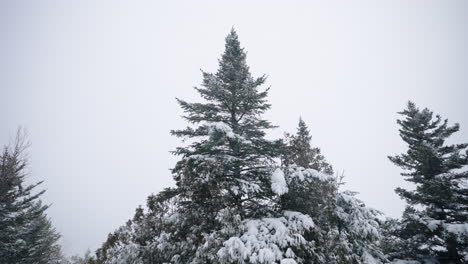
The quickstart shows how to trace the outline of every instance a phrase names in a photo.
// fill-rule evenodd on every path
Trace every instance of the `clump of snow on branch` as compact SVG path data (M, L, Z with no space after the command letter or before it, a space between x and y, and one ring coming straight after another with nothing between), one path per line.
M224 133L227 137L231 138L235 138L236 136L236 134L235 134L230 126L223 122L207 122L204 124L208 129L209 134L214 134L212 133L219 132Z
M272 173L271 178L271 187L272 191L278 195L281 195L289 191L287 185L283 171L279 168L278 168Z
M422 264L418 261L410 260L406 260L396 259L393 261L389 263L394 264Z
M113 247L110 248L107 254L110 258L105 263L112 264L123 264L130 263L139 264L143 264L142 260L139 257L140 251L141 249L139 245L135 244L132 238L137 227L135 224L130 224L132 225L123 226L118 229L119 237L120 238Z
M334 176L318 172L317 170L308 168L308 169L299 166L293 165L292 165L288 167L289 173L289 178L292 180L296 179L302 181L309 179L316 179L324 182L329 181L334 181L337 179Z
M245 220L242 224L242 228L243 232L238 236L233 236L223 243L223 247L219 250L217 254L222 263L260 263L265 264L278 262L287 264L296 263L297 258L292 248L296 248L307 245L309 242L302 236L306 231L314 227L314 223L309 216L297 212L285 211L282 217Z
M454 234L457 239L461 241L468 236L468 223L448 223L443 220L439 220L429 217L425 215L420 216L421 212L416 213L408 214L408 218L409 218L422 224L428 228L432 233L439 229L443 230L445 234Z
M361 257L362 259L362 263L365 264L380 264L383 263L379 260L375 258L370 254L366 251L365 250Z
M261 190L261 187L256 183L250 182L242 179L238 179L237 182L238 182L240 186L240 190L245 193L255 193ZM235 191L239 191L237 190L232 190ZM233 186L236 187L238 186Z
M419 220L419 222L423 224L429 229L433 232L438 229L441 228L447 234L453 234L459 241L463 241L464 238L468 237L468 223L448 223L442 220L437 220L426 216L424 217L413 216L414 219Z
M216 159L213 157L209 155L208 155L194 154L196 155L192 155L187 158L189 159L201 161L214 162L216 162Z
M240 135L235 133L231 127L227 124L223 122L203 122L202 125L207 128L208 132L208 135L212 136L218 133L224 134L227 138L234 139L243 143L243 144L247 144L251 145L252 141L247 139Z
M381 216L380 212L372 208L365 206L363 202L356 198L355 197L356 193L348 191L345 191L338 194L337 207L336 212L339 219L345 223L349 231L354 234L361 237L365 237L377 240L381 238L379 230L379 224L376 220Z
M119 245L115 247L112 247L108 253L108 255L112 257L107 261L107 263L112 264L125 264L129 263L138 264L143 264L143 261L139 259L139 255L140 251L139 246L132 242L130 242L132 243Z
M468 223L456 224L457 223L446 224L444 225L446 230L451 233L458 235L463 235L468 236Z

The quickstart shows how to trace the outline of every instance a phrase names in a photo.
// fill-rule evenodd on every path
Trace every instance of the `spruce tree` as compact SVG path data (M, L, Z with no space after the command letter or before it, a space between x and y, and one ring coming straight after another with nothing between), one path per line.
M335 177L327 177L326 180L316 177L311 177L298 181L297 177L290 177L289 187L289 191L282 196L282 200L283 206L289 210L299 211L309 215L314 219L322 218L319 222L327 225L331 224L331 216L335 207L335 203L338 186ZM301 169L312 169L329 175L333 175L333 167L328 163L318 147L312 147L310 143L312 138L310 131L305 122L300 117L296 133L292 135L286 134L286 142L282 159L283 164L287 168L286 173L288 175Z
M19 131L15 144L11 147L4 147L0 157L0 260L4 263L31 264L52 263L58 263L62 261L60 247L57 243L60 236L53 227L45 212L49 206L42 204L39 198L45 191L36 191L36 187L43 182L29 185L25 183L27 162L24 153L26 145L22 135Z
M399 113L403 118L398 120L400 135L404 142L408 144L408 149L405 153L388 158L395 164L406 171L401 174L407 181L414 183L416 188L412 190L397 188L396 192L407 201L408 205L403 215L402 226L397 232L407 252L403 252L403 257L416 257L420 259L433 258L443 263L468 263L468 172L465 167L468 163L468 144L445 144L448 138L459 130L458 123L450 126L447 119L443 120L439 115L435 115L427 108L420 110L413 102L409 102L406 109Z
M185 113L184 118L192 125L184 129L171 131L172 135L193 140L188 146L178 148L173 152L181 158L173 170L181 201L181 205L191 215L189 225L198 227L200 233L207 232L219 227L220 221L216 220L221 209L227 209L242 220L250 217L266 215L270 209L267 205L271 191L269 184L273 159L279 155L280 147L279 141L272 141L265 139L265 131L274 127L269 121L260 117L271 106L265 101L269 90L260 88L267 78L264 76L253 78L246 63L246 52L241 48L237 33L233 28L225 41L225 50L219 61L219 69L215 74L203 72L203 86L194 88L205 101L198 103L191 103L177 99ZM192 243L197 243L202 237L196 237Z
M214 74L203 72L203 82L202 87L196 89L207 102L201 103L190 103L177 99L186 114L184 118L196 127L172 131L172 134L179 137L195 139L193 143L186 147L180 147L174 153L182 157L173 170L178 187L196 203L202 203L212 201L220 204L209 206L216 211L226 206L236 206L241 217L245 218L262 210L261 203L265 196L265 182L269 179L270 167L271 162L278 154L279 143L270 141L264 138L266 130L274 127L269 122L261 118L261 114L271 107L266 101L268 89L261 90L260 86L265 82L265 76L257 78L252 77L246 62L246 54L240 45L236 31L232 30L226 39L225 51L219 62L219 71ZM204 171L218 170L216 172L205 177L200 177L200 173L193 174L192 172L200 169Z
M332 175L333 173L333 169L331 165L327 162L325 158L321 153L320 148L316 147L312 147L310 143L312 138L310 131L305 122L300 118L296 133L297 134L292 135L286 134L286 153L283 157L283 161L288 164L289 163L293 163L301 167L314 169L320 172Z
M288 187L288 191L281 196L281 203L284 210L297 211L308 215L314 220L315 228L308 231L306 237L314 242L314 254L308 257L306 263L325 263L329 264L348 263L380 263L386 259L380 247L380 224L378 219L381 213L364 205L364 203L355 197L356 193L345 191L340 193L341 177L333 177L333 169L322 154L319 148L310 146L311 136L306 123L300 118L296 134L291 135L286 134L285 152L282 157Z

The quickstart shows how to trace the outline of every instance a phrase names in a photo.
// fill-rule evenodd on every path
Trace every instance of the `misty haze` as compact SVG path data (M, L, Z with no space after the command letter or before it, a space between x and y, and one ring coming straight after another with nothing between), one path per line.
M300 264L304 263L421 264L468 263L468 119L466 103L468 96L468 1L431 1L184 1L43 1L1 1L0 6L0 95L2 100L0 111L0 264L96 264L219 263Z

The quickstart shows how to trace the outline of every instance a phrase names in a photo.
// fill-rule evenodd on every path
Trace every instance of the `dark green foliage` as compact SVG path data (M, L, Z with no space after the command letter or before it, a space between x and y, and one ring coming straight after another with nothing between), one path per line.
M333 244L339 245L336 243L331 243L331 234L337 223L337 218L335 213L338 190L338 185L334 177L324 179L312 176L303 171L301 175L309 175L304 177L298 177L295 173L305 169L292 164L285 175L288 182L288 192L281 196L281 205L283 210L297 211L312 217L316 226L317 227L307 233L306 239L316 242L313 255L306 257L312 261L307 263L327 263L328 256L337 256L336 252L330 252ZM333 262L329 261L329 263L340 263L338 262Z
M326 180L315 177L307 177L303 180L298 177L289 177L290 181L288 183L289 191L282 196L282 205L289 210L298 211L309 215L319 223L331 224L331 218L336 206L335 202L338 189L338 184L335 177L330 177ZM300 118L296 133L294 135L286 134L284 153L282 159L284 166L289 167L286 174L290 174L301 169L313 169L329 175L333 175L333 169L322 154L320 149L316 147L313 148L310 143L312 138L310 131L304 121Z
M292 163L296 164L298 166L306 168L311 168L316 170L320 172L332 175L333 173L333 169L331 165L327 162L325 158L321 153L320 148L316 147L312 147L310 143L312 138L309 130L305 122L300 118L296 134L292 135L286 133L286 146L285 152L286 152L283 156L283 161L286 165Z
M280 142L269 141L264 138L266 130L273 128L269 121L260 118L262 114L271 107L266 100L268 90L259 88L265 81L265 76L253 78L246 63L246 54L241 46L236 32L232 30L226 39L225 50L219 62L219 70L214 74L203 72L203 87L195 88L206 102L200 103L190 103L177 99L186 114L184 118L194 126L172 131L173 135L193 140L189 146L177 148L174 153L182 158L173 170L179 193L182 213L187 219L188 226L180 231L181 239L187 238L183 231L194 233L193 227L199 233L209 232L220 227L220 222L216 219L218 213L225 208L232 208L242 219L266 215L271 209L266 206L271 192L269 183L272 164L275 157L279 156ZM204 237L192 237L194 244L203 243Z
M417 186L415 190L408 190L397 187L396 192L410 204L404 213L401 223L401 229L395 231L405 245L407 257L436 258L443 263L464 263L462 259L468 254L468 243L467 236L462 229L468 225L468 172L463 170L468 163L467 148L468 144L459 144L447 145L445 142L451 135L459 130L459 124L449 126L447 121L426 108L422 110L416 107L414 103L409 102L407 108L400 113L404 118L397 121L400 126L400 136L408 145L408 152L388 158L394 163L406 171L400 175Z
M335 178L331 177L325 180L320 178L312 177L305 177L305 179L301 179L298 177L288 177L289 180L288 185L288 192L281 196L282 207L287 210L297 211L308 215L312 217L316 223L323 224L323 228L332 224L336 206L336 198L338 191L338 185ZM293 167L290 172L301 169Z
M284 210L296 211L311 216L316 226L306 234L306 239L314 242L313 253L305 263L325 263L329 264L354 263L368 263L367 258L382 261L386 259L380 247L380 224L378 219L380 212L365 206L363 202L355 198L355 193L347 191L339 192L341 180L331 175L319 173L315 170L290 165L286 175L289 191L281 196L281 203Z
M45 192L44 190L35 192L35 188L43 182L39 182L31 185L25 184L27 162L23 154L26 147L22 134L18 133L18 136L13 146L4 148L0 156L0 259L2 263L33 264L59 263L62 258L59 245L57 243L60 236L52 226L45 213L48 207L42 204L39 198Z
M306 258L311 263L367 263L366 258L372 258L384 261L385 257L379 246L379 223L377 218L380 213L375 210L365 207L363 203L355 198L353 193L337 191L341 184L341 177L334 177L332 167L321 153L319 148L313 148L310 144L311 139L310 132L304 121L300 119L296 134L292 135L286 135L285 151L282 157L283 164L287 167L286 174L288 185L288 192L281 196L281 205L284 210L297 211L311 216L314 221L316 228L308 232L307 239L315 242L314 253Z
M181 130L172 131L173 135L186 138L193 138L194 142L188 146L178 148L174 153L182 157L174 169L175 179L183 197L189 198L192 209L198 205L204 212L208 207L214 211L204 213L213 214L227 206L235 206L243 218L263 210L258 205L268 191L263 188L268 180L270 164L273 158L279 155L279 142L272 142L264 138L266 129L274 128L270 123L259 116L271 107L266 101L268 89L261 91L260 86L265 82L265 77L253 78L245 61L246 55L239 42L236 31L232 30L226 39L225 51L219 62L219 71L214 74L204 72L202 88L195 88L206 102L202 103L189 103L182 100L177 100L185 112L185 119L194 124L196 128L191 127ZM256 191L247 190L253 186L260 186ZM206 178L201 175L212 175Z

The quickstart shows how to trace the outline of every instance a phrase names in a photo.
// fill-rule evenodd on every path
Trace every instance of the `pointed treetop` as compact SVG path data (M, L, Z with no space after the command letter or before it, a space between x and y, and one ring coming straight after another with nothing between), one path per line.
M310 131L308 127L301 117L300 116L297 130L297 137L300 138L308 144L312 138L310 135Z
M310 131L308 127L301 117L299 119L299 123L297 129L296 134L292 135L287 134L288 153L284 161L288 165L290 161L301 167L308 168L316 169L317 171L329 174L333 174L333 169L331 165L326 161L325 157L321 154L321 150L316 147L312 147L310 143L312 136L310 135Z
M226 42L233 41L237 41L239 43L238 39L238 35L237 32L234 27L232 27L230 32L227 36L226 38Z
M307 125L306 124L303 120L301 116L299 118L299 127L303 127Z
M243 48L241 48L241 47L238 35L234 28L232 28L229 34L226 36L225 41L225 51L224 55L232 55L245 58L245 53Z
M441 115L435 115L432 111L427 108L420 110L413 102L409 101L406 109L398 113L404 117L396 121L400 126L399 132L401 137L409 146L408 151L400 155L388 157L392 162L408 171L413 171L410 173L403 173L404 176L409 176L408 180L417 182L426 180L422 175L426 177L432 177L439 174L463 167L468 161L466 155L460 156L460 152L468 147L466 143L462 144L446 145L445 142L452 134L458 132L460 128L458 122L450 126L447 119L442 119Z
M232 82L236 83L240 83L250 81L252 77L249 71L249 67L246 63L246 53L241 46L237 33L233 27L230 32L227 36L225 40L225 50L221 57L219 60L219 70L217 75L220 79L226 83ZM257 80L260 85L264 80L263 76Z

